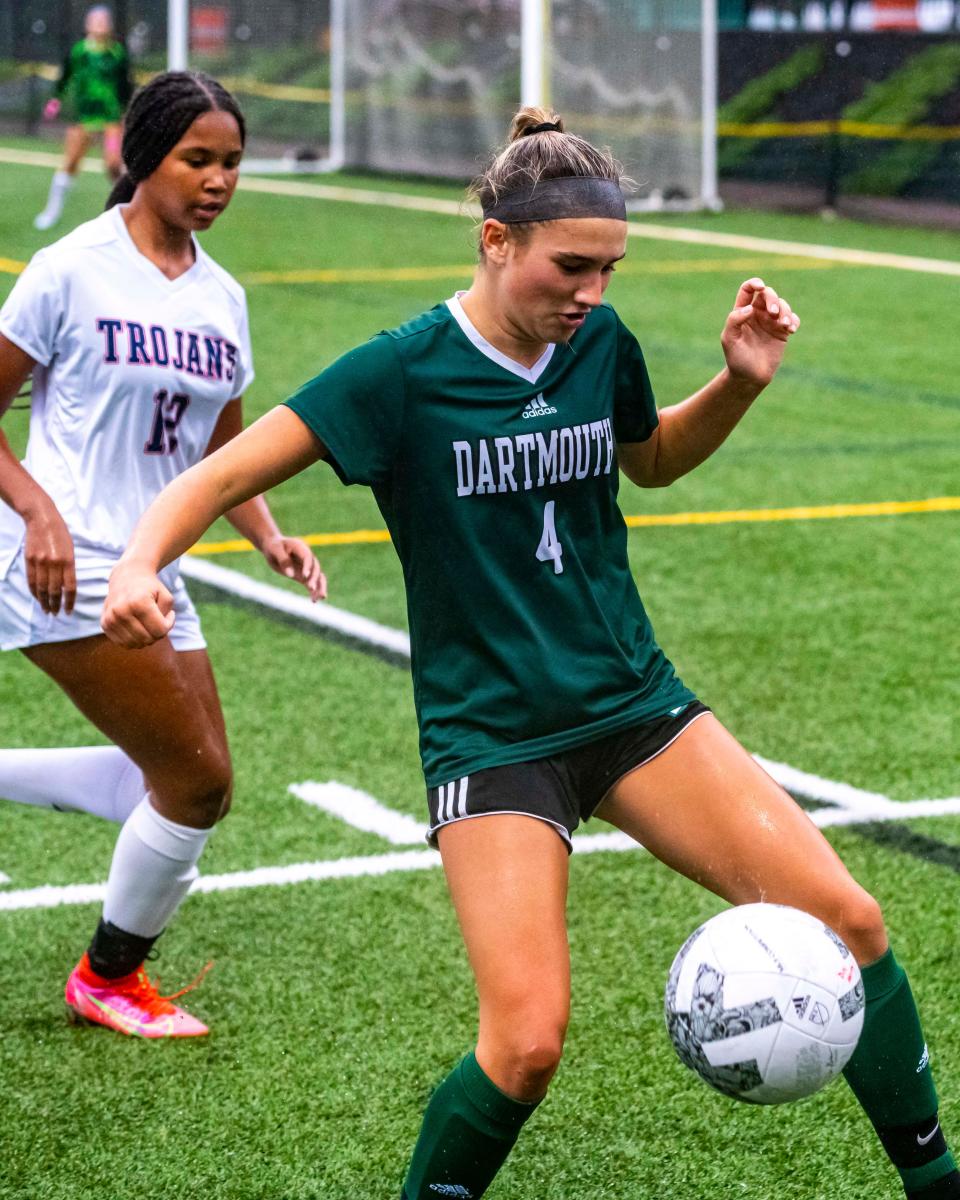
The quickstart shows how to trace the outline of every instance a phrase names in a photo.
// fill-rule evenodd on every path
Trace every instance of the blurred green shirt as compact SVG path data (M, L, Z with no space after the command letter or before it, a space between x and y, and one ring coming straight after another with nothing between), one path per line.
M76 121L82 124L100 125L120 122L132 91L129 73L129 59L126 49L117 41L103 48L94 42L83 39L73 46L63 66L60 78L55 86L55 94L59 97L69 96Z

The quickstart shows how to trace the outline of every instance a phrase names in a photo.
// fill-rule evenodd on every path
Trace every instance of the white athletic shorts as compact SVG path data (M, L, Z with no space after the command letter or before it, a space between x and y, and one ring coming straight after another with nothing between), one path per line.
M28 646L74 640L102 634L100 619L107 592L109 575L117 559L105 557L103 550L93 550L79 546L75 547L77 594L74 610L70 615L46 613L28 590L22 546L5 568L0 564L0 650L20 649ZM202 649L206 647L198 616L179 573L170 578L168 570L161 577L173 595L176 620L169 636L173 648L178 651Z

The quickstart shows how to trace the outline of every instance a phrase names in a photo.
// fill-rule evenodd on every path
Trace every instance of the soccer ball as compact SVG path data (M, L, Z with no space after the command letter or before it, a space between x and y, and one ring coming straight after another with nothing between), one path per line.
M864 1021L864 992L858 965L843 941L821 921L797 909L774 904L758 903L735 907L717 915L695 930L678 951L669 974L665 997L665 1016L668 1031L681 1062L721 1093L749 1103L774 1104L795 1100L816 1092L841 1071L854 1052Z

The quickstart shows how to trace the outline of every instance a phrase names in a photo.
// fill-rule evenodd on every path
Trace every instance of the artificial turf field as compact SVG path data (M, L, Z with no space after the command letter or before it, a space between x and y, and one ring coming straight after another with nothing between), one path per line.
M64 1023L61 986L97 921L97 902L11 908L11 895L104 880L117 829L94 820L0 804L0 1063L0 1198L168 1200L395 1200L427 1095L474 1039L473 989L440 870L428 868L205 893L190 898L162 941L158 972L167 991L187 983L208 959L217 965L187 1004L214 1029L199 1043L150 1044ZM960 796L958 512L928 511L902 515L667 524L631 529L631 561L660 640L684 678L750 749L768 759L898 801ZM644 493L623 482L622 510L636 516L917 501L960 496L960 340L956 335L956 277L633 237L607 296L641 339L661 405L690 394L722 363L717 337L740 280L757 273L787 295L804 320L778 379L710 463L667 490ZM570 916L575 998L566 1055L551 1092L489 1194L492 1200L894 1199L900 1188L843 1082L798 1105L756 1110L712 1094L678 1065L662 1028L662 990L668 966L683 937L722 904L641 853L600 852L572 858ZM421 821L426 816L409 679L403 667L203 593L199 605L223 699L237 770L234 808L203 856L204 875L406 852L290 795L290 783L337 780ZM470 221L452 216L241 191L204 245L247 286L258 375L247 399L250 417L266 410L349 346L466 286L473 254ZM859 879L883 901L894 944L919 997L942 1096L944 1125L960 1144L960 1023L957 976L960 816L934 815L830 827L826 833ZM660 218L660 224L960 260L960 236L754 213ZM0 657L4 746L75 745L100 740L55 689L18 654ZM321 545L332 603L395 628L405 624L399 567L387 543ZM277 491L271 503L288 533L323 534L383 528L369 492L343 488L322 464ZM2 164L0 177L0 297L41 240L29 223L45 198L49 170ZM101 179L87 174L72 194L64 227L96 214L105 195ZM218 552L210 560L285 587L248 552ZM455 189L344 179L343 185L455 197ZM4 419L10 440L22 447L26 413ZM311 283L283 277L291 271L328 273ZM207 542L234 536L224 523Z

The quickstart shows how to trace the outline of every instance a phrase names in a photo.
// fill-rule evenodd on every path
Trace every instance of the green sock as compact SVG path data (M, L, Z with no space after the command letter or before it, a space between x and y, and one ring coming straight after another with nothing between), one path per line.
M474 1055L469 1053L435 1091L427 1107L402 1194L402 1200L437 1200L444 1196L465 1200L477 1200L488 1187L516 1141L522 1126L536 1107L536 1103L523 1103L505 1095L483 1072Z
M843 1073L899 1172L906 1191L912 1195L956 1171L956 1164L939 1129L937 1094L931 1074L928 1051L908 979L889 949L882 957L862 970L866 1004L863 1030L856 1050Z

